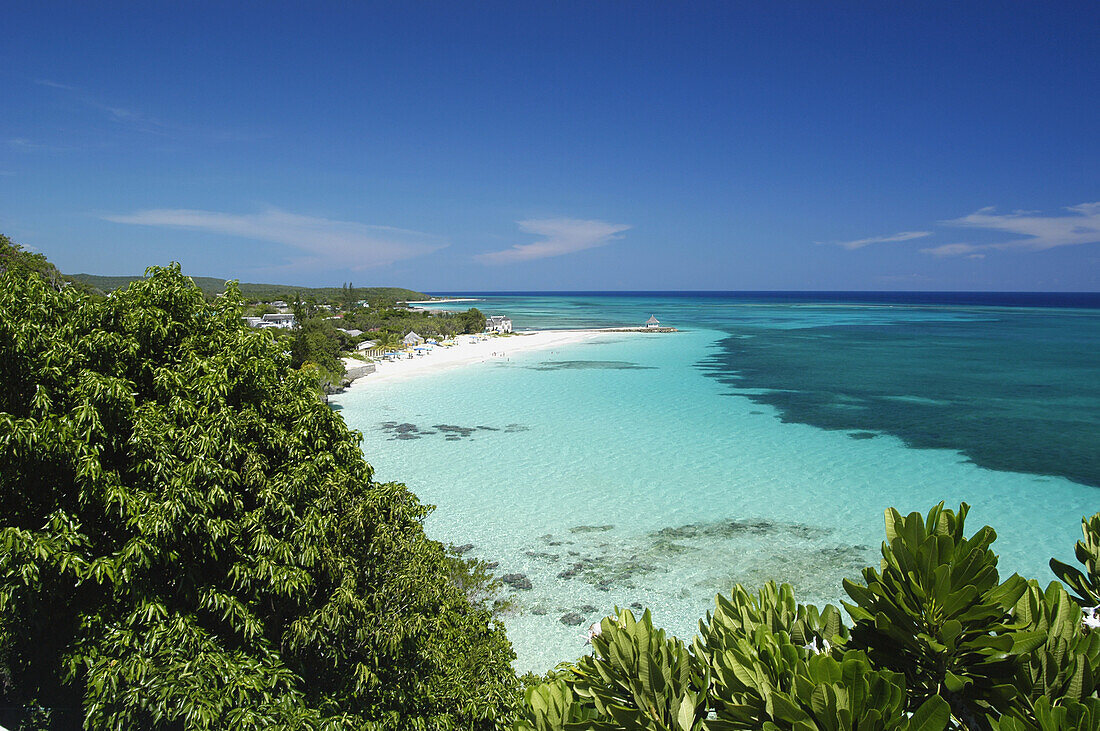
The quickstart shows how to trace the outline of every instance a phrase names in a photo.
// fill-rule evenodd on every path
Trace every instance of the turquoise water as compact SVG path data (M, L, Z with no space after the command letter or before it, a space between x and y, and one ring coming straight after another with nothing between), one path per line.
M793 582L802 601L839 601L840 580L877 559L885 507L922 511L938 501L971 503L973 528L987 522L998 529L1002 569L1049 580L1048 557L1071 559L1081 516L1100 510L1100 431L1095 414L1100 396L1100 310L929 303L773 301L726 297L494 297L475 304L486 312L511 314L518 328L635 324L652 314L683 331L671 334L607 334L594 341L446 371L423 378L360 385L336 398L349 425L363 432L363 448L379 479L403 481L438 510L426 522L431 536L457 545L472 544L471 554L498 563L499 574L523 574L532 587L507 589L517 608L505 620L522 670L543 670L584 653L583 629L616 606L649 606L658 622L678 636L690 637L716 593L772 578Z

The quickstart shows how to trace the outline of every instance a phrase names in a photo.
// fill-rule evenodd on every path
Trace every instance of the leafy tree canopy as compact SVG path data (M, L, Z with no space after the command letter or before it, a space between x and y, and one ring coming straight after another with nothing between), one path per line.
M358 447L358 435L316 397L308 376L291 369L290 358L270 333L251 331L240 320L241 296L235 285L213 303L175 266L151 269L147 277L101 301L9 268L0 279L0 703L0 724L16 728L21 710L43 706L54 727L123 728L495 728L505 722L514 690L513 654L499 622L452 580L457 567L441 545L424 537L421 521L430 510L401 484L376 482Z

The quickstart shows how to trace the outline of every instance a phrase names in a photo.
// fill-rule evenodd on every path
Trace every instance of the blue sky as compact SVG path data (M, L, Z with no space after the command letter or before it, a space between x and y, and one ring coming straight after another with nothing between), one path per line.
M125 274L177 259L190 274L303 285L390 284L432 291L647 289L1100 290L1100 3L658 2L525 3L25 3L0 10L6 37L0 52L0 232L45 253L68 273Z

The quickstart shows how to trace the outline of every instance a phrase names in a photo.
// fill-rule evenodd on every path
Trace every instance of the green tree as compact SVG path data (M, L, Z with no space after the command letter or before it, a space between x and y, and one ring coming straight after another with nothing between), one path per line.
M401 349L401 340L396 334L389 332L383 332L375 339L377 347L387 352Z
M490 729L504 725L515 690L511 648L498 621L455 583L454 560L422 531L429 509L401 484L375 482L353 432L313 394L308 377L295 370L272 334L243 326L236 286L212 304L173 264L101 301L8 271L0 281L0 708L43 710L57 728L261 728ZM19 711L7 710L0 724L17 727Z
M348 311L354 309L357 303L358 299L354 286L351 282L343 283L341 290L340 303L343 308Z
M484 331L486 326L486 318L481 311L476 308L470 308L460 316L462 324L462 332L467 333L479 333Z
M327 370L343 374L343 365L340 359L341 341L333 326L329 322L315 318L297 323L290 350L292 367L300 368L307 363L313 363Z

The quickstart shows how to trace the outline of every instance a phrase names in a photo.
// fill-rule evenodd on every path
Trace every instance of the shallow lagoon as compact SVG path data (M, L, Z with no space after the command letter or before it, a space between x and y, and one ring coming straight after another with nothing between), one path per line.
M1047 558L1070 559L1081 516L1100 509L1096 488L1058 476L983 468L956 449L911 447L889 432L888 409L876 408L876 424L812 425L812 419L772 403L777 385L744 377L729 360L733 341L752 337L790 351L790 343L776 336L801 331L809 338L817 328L970 327L1001 320L1001 313L969 308L812 307L618 299L498 299L486 310L510 312L521 326L616 324L633 322L654 307L663 321L690 329L669 335L608 334L595 341L397 382L360 385L336 399L346 421L364 434L363 450L381 480L401 480L438 509L426 522L430 536L458 545L473 544L471 554L497 563L500 574L525 574L532 588L508 588L518 609L505 620L522 669L543 670L584 653L583 629L616 606L650 606L657 621L679 636L690 637L714 595L738 582L753 586L769 578L791 581L803 601L836 601L843 597L839 580L876 559L885 507L922 511L938 501L971 503L973 528L987 522L998 528L1002 568L1048 580ZM912 409L929 399L916 384L892 395ZM830 401L864 411L867 394L848 395L835 387ZM767 375L795 382L794 371L771 365ZM890 383L879 373L878 390Z

